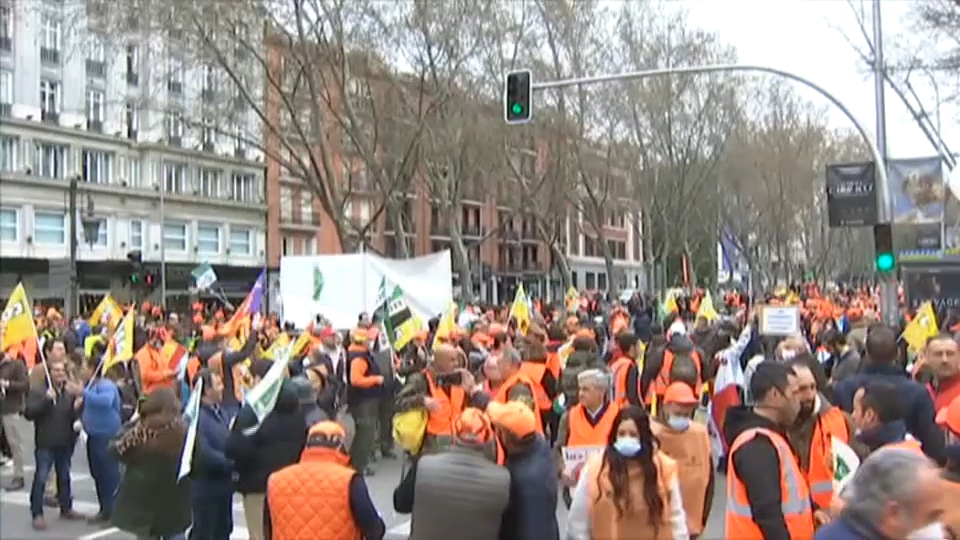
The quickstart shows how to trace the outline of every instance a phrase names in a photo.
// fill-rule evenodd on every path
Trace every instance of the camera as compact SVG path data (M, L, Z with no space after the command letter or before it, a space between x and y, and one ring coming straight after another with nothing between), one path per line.
M437 384L443 386L454 386L462 384L462 374L460 371L450 374L442 375L438 375L437 380Z

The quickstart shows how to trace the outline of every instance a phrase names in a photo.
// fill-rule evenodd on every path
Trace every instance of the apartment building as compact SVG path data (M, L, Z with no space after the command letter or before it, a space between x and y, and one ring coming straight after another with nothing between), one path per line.
M228 101L233 92L213 66L188 66L172 43L139 38L134 28L126 31L98 27L94 19L78 22L75 3L52 0L0 0L0 262L0 297L5 297L18 281L24 281L34 299L57 303L66 298L70 280L58 272L71 256L71 233L80 239L76 253L80 294L100 294L109 291L124 298L128 251L139 250L148 269L165 268L165 283L169 297L183 297L191 287L190 270L202 262L214 265L227 295L245 294L265 263L267 234L263 159L250 142L260 135L252 114L239 102L228 126L204 122L208 103ZM91 216L99 221L94 241L88 243L81 229ZM69 215L71 181L75 184L77 216Z

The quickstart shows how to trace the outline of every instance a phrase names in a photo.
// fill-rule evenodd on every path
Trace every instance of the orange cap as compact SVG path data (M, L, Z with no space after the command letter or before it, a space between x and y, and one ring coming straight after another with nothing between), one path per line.
M464 410L462 414L453 422L453 430L456 437L463 441L479 444L483 444L490 440L492 429L489 421L479 409L470 407Z
M674 403L684 405L692 405L700 403L692 388L687 383L681 382L674 382L668 386L664 394L663 403Z
M939 426L947 428L956 435L960 435L960 397L956 397L947 407L942 408L936 415L936 422Z
M491 402L486 409L487 414L490 420L493 425L511 433L516 437L523 438L537 432L537 425L533 410L523 403L516 401L510 401L504 404L496 402Z

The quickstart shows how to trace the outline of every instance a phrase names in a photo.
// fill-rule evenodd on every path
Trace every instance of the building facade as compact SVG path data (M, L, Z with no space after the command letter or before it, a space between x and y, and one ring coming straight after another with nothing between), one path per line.
M249 141L258 136L255 122L241 110L228 125L213 126L200 121L206 103L229 91L212 68L186 66L173 47L140 38L133 32L108 32L92 23L78 26L76 13L67 13L69 2L0 2L0 268L0 297L6 297L19 280L25 283L32 298L48 303L63 303L70 288L54 270L71 257L70 234L78 234L77 275L81 297L111 292L121 300L131 296L126 283L129 251L140 251L146 268L165 271L159 289L166 289L168 303L183 303L191 287L190 270L202 262L214 265L228 296L244 295L264 265L266 253L266 202L264 196L264 166L260 155ZM90 216L100 221L96 237L88 245L79 225ZM77 216L69 216L71 192L75 193Z

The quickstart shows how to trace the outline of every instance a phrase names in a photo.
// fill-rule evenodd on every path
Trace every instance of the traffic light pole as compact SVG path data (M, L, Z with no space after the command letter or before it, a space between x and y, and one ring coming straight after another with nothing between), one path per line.
M78 272L78 262L79 240L77 227L78 217L77 211L79 184L79 177L75 175L70 177L68 187L68 216L67 221L69 225L69 250L68 269L70 278L68 297L65 303L65 312L70 320L78 314L79 279Z
M783 70L766 66L742 64L726 64L722 65L675 67L636 71L623 73L564 79L551 81L533 82L531 86L533 90L545 90L612 82L617 82L672 75L687 75L726 72L741 72L762 73L788 79L815 91L825 98L841 111L853 125L867 146L875 163L879 186L878 195L878 215L880 223L888 223L892 220L890 190L885 163L884 154L849 108L835 96L816 83L802 76ZM881 282L881 308L885 321L889 324L894 324L898 317L898 299L896 277L894 276Z

